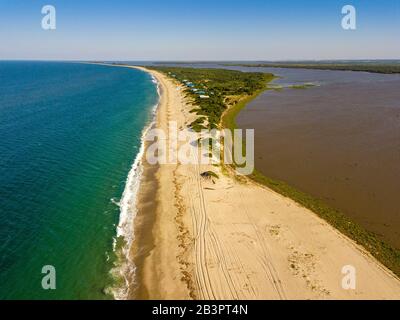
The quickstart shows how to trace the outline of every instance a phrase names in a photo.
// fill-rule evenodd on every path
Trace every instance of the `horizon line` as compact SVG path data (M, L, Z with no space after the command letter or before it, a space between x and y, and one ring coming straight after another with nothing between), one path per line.
M37 61L70 62L100 62L98 61L105 62L168 62L172 63L176 62L199 63L222 62L293 62L297 62L301 61L305 62L312 61L400 61L400 58L355 58L349 59L343 58L321 59L286 59L282 60L274 59L233 59L197 59L193 60L181 59L28 59L10 59L6 58L4 59L0 58L0 61Z

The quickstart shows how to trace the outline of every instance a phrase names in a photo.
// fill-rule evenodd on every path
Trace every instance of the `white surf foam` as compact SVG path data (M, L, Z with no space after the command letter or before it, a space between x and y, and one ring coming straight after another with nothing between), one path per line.
M152 117L150 123L146 126L142 132L141 143L140 149L128 175L123 194L119 202L120 212L119 223L117 227L117 234L114 240L114 251L119 250L116 246L118 237L124 238L124 245L120 250L122 252L116 252L119 260L115 268L111 272L113 275L123 279L124 283L120 286L111 290L115 299L120 300L128 299L130 285L134 283L136 267L130 253L132 245L135 239L134 228L134 223L137 213L137 198L143 171L142 159L145 151L145 138L149 130L155 125L156 117L156 113L161 100L160 86L156 78L151 74L153 83L157 84L158 101L152 110Z

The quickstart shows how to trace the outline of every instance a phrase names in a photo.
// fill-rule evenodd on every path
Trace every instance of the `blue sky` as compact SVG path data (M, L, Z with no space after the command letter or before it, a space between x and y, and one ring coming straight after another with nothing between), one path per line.
M201 1L157 0L138 1L134 0L45 0L0 0L0 59L46 59L64 60L68 59L135 60L264 60L307 59L353 59L400 58L400 0L328 0L324 1L308 0L282 0L278 1L260 0L205 0ZM351 3L357 10L357 30L346 31L341 28L341 7ZM47 32L41 28L41 8L47 4L55 6L57 15L57 30Z

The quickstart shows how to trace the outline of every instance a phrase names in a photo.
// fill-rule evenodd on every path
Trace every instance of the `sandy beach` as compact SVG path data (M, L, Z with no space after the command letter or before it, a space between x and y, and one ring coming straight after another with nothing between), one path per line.
M135 226L136 239L131 251L136 267L136 280L129 293L129 298L136 299L400 299L400 281L362 248L336 230L314 214L293 201L247 179L240 179L220 168L203 165L166 165L152 166L143 161L144 172L138 197L139 206ZM158 72L144 69L158 79L161 91L161 99L157 115L156 126L168 132L168 121L174 120L183 128L196 117L188 111L192 109L182 95L177 83ZM356 271L356 288L347 290L342 287L342 279L346 276L342 272L343 266L353 266ZM212 169L221 177L214 181L202 178L200 173Z

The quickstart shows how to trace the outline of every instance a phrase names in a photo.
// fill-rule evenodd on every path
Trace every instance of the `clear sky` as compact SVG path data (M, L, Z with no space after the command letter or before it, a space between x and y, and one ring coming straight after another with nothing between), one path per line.
M46 0L0 0L0 59L47 59L65 60L69 59L128 60L274 60L297 59L353 59L400 58L400 0L273 0L204 0L200 1L184 0ZM341 8L348 3L357 9L357 29L351 31L342 29L341 24L342 15ZM56 30L46 31L41 28L42 7L49 4L56 8Z

